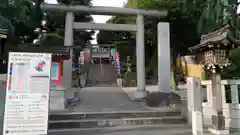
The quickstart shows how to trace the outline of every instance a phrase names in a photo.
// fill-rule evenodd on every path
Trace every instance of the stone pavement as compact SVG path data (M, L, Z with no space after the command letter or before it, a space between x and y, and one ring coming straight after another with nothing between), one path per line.
M106 129L107 128L103 129L90 130L92 129L87 130L83 130L67 131L53 132L49 132L48 135L65 135L69 134L74 135L81 135L79 134L86 135L192 135L192 132L191 127L190 127L186 125L174 125L170 124L172 125L162 125L152 126L154 125L149 126L143 125L145 126L133 127L129 127L131 126L126 127L122 127ZM206 130L203 135L213 135ZM239 135L239 131L238 133L230 134L233 135Z
M123 111L143 111L148 109L144 106L137 102L131 101L127 95L127 94L122 91L121 88L117 87L85 87L87 88L82 88L80 91L81 103L72 111L77 112L104 112Z
M193 135L191 134L191 130L190 128L186 128L182 126L180 127L173 128L172 125L170 126L159 126L153 127L155 126L149 126L139 127L137 128L133 127L125 128L127 127L120 129L122 128L105 129L93 130L75 131L70 131L52 132L47 135L66 135L64 134L79 135L81 134L86 135Z

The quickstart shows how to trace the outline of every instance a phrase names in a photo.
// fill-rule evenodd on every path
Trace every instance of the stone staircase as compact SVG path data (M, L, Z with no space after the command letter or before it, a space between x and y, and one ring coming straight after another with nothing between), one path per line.
M49 131L52 132L57 132L67 130L76 130L74 129L83 130L92 130L101 128L102 129L106 129L120 127L125 127L127 128L132 126L137 127L142 126L171 125L183 125L187 124L185 119L181 117L181 113L179 112L161 111L127 111L125 112L104 112L74 113L55 113L50 115L49 120Z

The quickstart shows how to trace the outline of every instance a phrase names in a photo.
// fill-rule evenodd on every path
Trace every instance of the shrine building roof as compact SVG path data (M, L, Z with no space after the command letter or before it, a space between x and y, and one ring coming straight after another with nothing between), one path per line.
M19 45L19 49L20 51L29 52L47 53L52 53L53 56L70 56L70 52L73 47L61 46L48 47L44 46L45 47L33 45L25 45L21 44L23 45Z
M226 25L221 28L208 34L202 35L201 38L200 44L194 46L189 48L190 51L193 52L198 51L202 51L211 48L235 48L235 47L240 45L240 40L235 39L231 31L231 29L230 25Z

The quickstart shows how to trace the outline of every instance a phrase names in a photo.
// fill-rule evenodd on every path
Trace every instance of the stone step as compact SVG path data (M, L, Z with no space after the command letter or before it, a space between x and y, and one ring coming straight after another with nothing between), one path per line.
M130 118L134 118L151 117L155 117L172 116L180 116L181 114L181 112L165 111L124 111L120 112L84 112L86 113L78 112L63 112L59 113L55 112L56 113L51 113L50 116L49 120L52 121L70 120L75 120L92 119L99 119L97 118L106 119L113 119Z
M72 135L87 134L91 135L96 134L102 134L100 135L107 133L115 133L115 132L119 133L123 133L123 135L127 135L128 131L140 131L144 133L145 133L145 131L153 130L157 130L159 135L159 131L160 131L164 134L163 130L164 131L169 130L187 130L191 133L192 130L190 125L188 124L160 124L156 125L127 125L111 127L107 127L89 128L75 128L69 129L71 128L53 129L49 129L48 131L48 135L52 135L67 134Z
M150 117L132 118L128 118L110 119L104 119L100 118L96 119L76 120L65 120L49 121L49 129L66 129L83 128L87 128L112 127L122 126L131 125L150 125L169 124L184 124L187 122L182 117L178 116L166 116L162 117Z

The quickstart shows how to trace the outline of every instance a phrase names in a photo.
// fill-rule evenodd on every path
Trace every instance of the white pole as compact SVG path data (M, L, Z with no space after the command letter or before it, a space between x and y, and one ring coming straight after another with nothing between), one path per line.
M187 87L188 97L188 117L189 123L192 123L192 131L193 135L203 135L203 121L202 104L201 90L200 88L201 82L199 78L193 77L188 77L187 80L188 89Z

